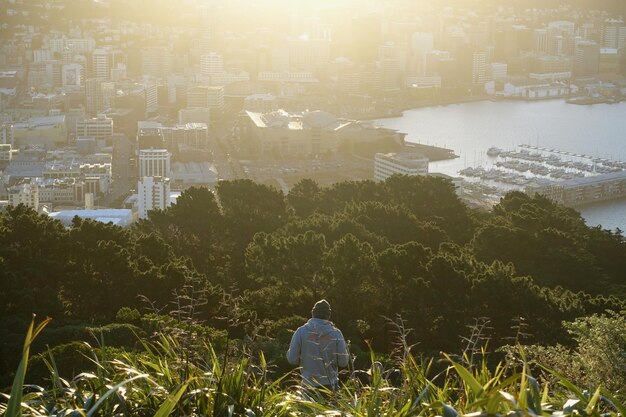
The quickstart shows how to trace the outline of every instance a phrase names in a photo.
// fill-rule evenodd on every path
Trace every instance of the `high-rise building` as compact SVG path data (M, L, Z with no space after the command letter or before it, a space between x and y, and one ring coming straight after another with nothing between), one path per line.
M400 56L401 52L399 47L392 42L388 42L379 48L379 57L381 69L381 89L389 91L398 89L400 85L401 61Z
M171 73L173 61L172 54L169 48L162 46L153 46L149 47L146 47L141 50L142 75L147 76L164 79Z
M379 17L375 15L369 15L352 18L352 24L351 43L349 47L350 56L356 64L367 63L374 61L376 58L377 47L381 44L381 21Z
M142 219L147 219L149 210L163 210L170 206L171 202L170 197L170 179L158 176L147 176L141 178L138 182L138 216Z
M200 56L200 69L202 74L207 75L223 73L224 71L224 64L223 57L217 53L211 52L213 53L205 54Z
M607 19L604 23L602 29L602 40L604 48L619 48L626 47L626 25L623 20L619 19Z
M103 49L95 49L92 54L92 73L93 77L102 80L110 80L111 58L111 54L109 50Z
M115 102L116 94L115 83L103 81L97 78L90 78L85 81L85 108L87 115L94 116L104 111L115 107Z
M594 42L581 41L577 43L575 51L574 75L581 76L592 76L597 74L599 70L600 52L600 46Z
M165 149L139 149L139 178L146 177L169 177L171 166L171 153Z
M533 48L533 52L540 55L548 53L548 48L549 44L548 40L549 38L548 29L535 29L533 32L533 41L534 45Z

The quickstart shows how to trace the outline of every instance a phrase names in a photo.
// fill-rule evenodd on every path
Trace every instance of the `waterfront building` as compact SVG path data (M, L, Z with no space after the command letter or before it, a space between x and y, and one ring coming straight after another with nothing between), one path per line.
M170 180L169 178L158 176L143 176L138 182L138 215L140 219L146 219L148 216L148 212L152 210L163 210L171 205L170 192L171 194Z
M617 49L619 48L626 47L626 25L622 19L606 19L602 27L602 35L603 47L608 48L613 48Z
M600 48L599 65L599 74L617 74L619 71L619 58L618 49L612 48Z
M535 29L533 32L533 40L534 44L533 48L533 52L537 54L547 54L549 45L549 34L547 29Z
M626 171L611 173L588 177L578 178L560 182L556 182L545 185L530 187L526 188L527 193L532 196L539 194L543 195L555 202L571 207L575 207L580 205L622 198L626 197Z
M426 157L419 153L411 152L402 152L398 153L376 153L374 160L374 181L383 181L395 174L412 176L423 175L428 175L428 165L429 161Z
M507 76L508 66L506 63L492 63L490 66L491 79L496 80L504 78Z
M574 75L581 76L592 76L597 74L599 70L600 52L599 46L595 42L581 41L576 44L574 68Z
M402 143L404 136L393 130L380 128L368 123L344 119L340 119L329 113L321 111L307 111L300 113L289 113L283 110L278 110L270 113L245 112L245 121L242 126L241 136L247 146L259 157L281 157L288 158L331 154L344 149L348 151L359 144L383 141L391 141L397 143Z

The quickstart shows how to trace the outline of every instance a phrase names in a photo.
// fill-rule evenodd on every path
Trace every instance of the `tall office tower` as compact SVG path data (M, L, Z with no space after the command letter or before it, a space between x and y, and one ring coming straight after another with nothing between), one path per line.
M384 90L395 90L399 88L400 84L400 73L401 71L400 52L399 48L392 42L388 42L379 48L379 57L381 69L381 88Z
M144 77L143 88L143 94L145 98L145 103L146 113L148 114L156 112L158 109L158 87L156 81L148 77Z
M357 64L364 63L371 63L376 59L377 49L381 42L381 21L379 17L375 15L356 17L352 19L352 24L351 41L349 53L350 58Z
M424 73L425 76L430 76L441 75L440 68L440 60L445 59L450 59L450 53L447 51L443 51L435 50L425 54Z
M488 76L487 69L487 52L477 51L472 53L472 75L471 73L472 80L472 84L479 86L484 85L487 80Z
M479 86L484 85L488 78L487 53L483 51L475 51L469 47L459 54L459 68L458 66L460 80L467 84L471 84L473 86Z
M90 116L94 116L103 111L115 107L115 102L116 94L115 83L111 82L103 82L102 80L95 78L90 78L85 81L85 107L86 113Z
M298 38L288 41L288 57L289 69L292 71L311 71L327 64L330 60L330 46L331 42L329 40L319 39Z
M415 68L419 76L425 74L426 59L426 55L433 51L434 47L434 37L432 33L428 32L415 32L411 38L411 52Z
M224 72L224 67L223 56L213 52L208 54L204 54L200 56L200 65L201 73L204 75L219 74Z
M548 38L549 38L547 29L535 29L533 32L533 52L537 54L543 55L548 53Z
M164 177L168 177L170 173L171 161L171 154L165 149L139 149L139 178L146 177L152 177L157 176Z
M577 43L575 51L574 75L583 76L590 76L595 75L599 72L600 50L599 45L594 42L581 41Z
M524 26L512 26L512 28L497 32L495 36L495 58L502 61L520 56L520 51L529 51L533 50L533 34L529 29Z
M217 8L214 6L208 5L201 8L199 16L200 20L200 50L201 54L207 54L214 50L217 42L216 36L217 32Z
M626 25L623 20L619 19L607 19L604 23L602 29L602 42L604 47L609 48L619 48L626 47Z
M171 191L169 178L159 177L150 177L142 177L138 182L138 214L140 219L146 219L150 210L163 210L171 205L170 193Z
M93 77L102 80L110 80L111 58L111 54L109 50L103 49L95 49L92 54L92 73Z
M167 78L172 71L173 63L173 59L171 51L167 47L161 46L142 47L141 54L142 75L163 79Z

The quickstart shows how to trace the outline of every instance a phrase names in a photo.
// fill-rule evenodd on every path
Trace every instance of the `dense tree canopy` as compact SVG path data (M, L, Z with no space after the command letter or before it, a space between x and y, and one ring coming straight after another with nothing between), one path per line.
M219 183L215 194L204 188L190 188L166 211L154 211L130 229L76 219L71 229L21 206L9 208L0 218L0 330L5 336L0 344L0 374L8 374L20 352L19 336L33 312L56 320L48 343L52 346L79 340L88 326L100 326L121 320L150 332L146 314L193 311L194 319L235 336L251 326L284 343L281 332L301 324L316 300L325 296L333 305L333 319L354 344L386 351L392 347L389 320L401 316L412 331L410 338L424 352L456 349L467 327L478 317L489 317L492 346L505 344L512 333L511 326L523 316L533 341L569 343L560 322L610 309L620 311L625 305L626 242L620 231L613 232L587 226L576 211L555 204L544 198L509 193L489 214L472 211L457 198L451 183L441 178L395 176L384 182L343 182L324 189L312 180L302 180L286 195L276 189L245 180ZM244 327L233 324L237 320L247 323Z

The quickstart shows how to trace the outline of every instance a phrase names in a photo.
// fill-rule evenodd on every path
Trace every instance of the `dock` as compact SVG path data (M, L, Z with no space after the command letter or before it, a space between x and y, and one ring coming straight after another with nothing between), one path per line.
M460 157L455 154L454 150L450 149L417 143L413 143L405 142L406 147L427 157L430 162L453 159Z

